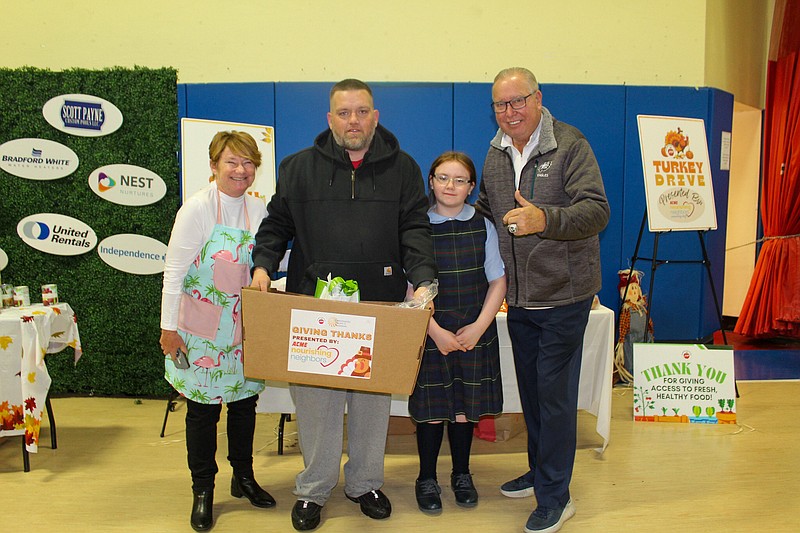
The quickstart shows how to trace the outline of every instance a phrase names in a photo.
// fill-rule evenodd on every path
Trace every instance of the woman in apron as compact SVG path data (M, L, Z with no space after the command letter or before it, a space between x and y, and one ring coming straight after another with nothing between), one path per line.
M209 185L189 198L177 213L166 255L161 311L161 347L165 357L165 378L187 400L186 435L188 463L192 478L193 502L190 523L197 532L213 528L213 501L214 479L218 470L216 462L217 429L222 403L227 404L228 459L232 467L231 494L235 497L245 496L257 507L274 507L275 501L254 479L252 456L256 403L265 386L262 381L245 379L243 371L241 336L241 288L250 284L251 252L254 243L251 228L256 227L266 215L265 202L244 193L254 182L256 170L261 163L261 155L254 139L247 133L233 131L216 133L209 147L210 166L213 174Z

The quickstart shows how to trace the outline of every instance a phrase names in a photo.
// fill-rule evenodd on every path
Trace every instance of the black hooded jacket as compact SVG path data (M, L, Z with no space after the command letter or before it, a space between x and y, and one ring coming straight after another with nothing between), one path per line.
M416 289L422 282L435 280L436 272L423 178L419 167L411 157L400 149L396 136L378 124L374 137L361 165L355 170L344 147L337 145L329 129L318 135L313 146L286 157L280 164L276 191L267 207L268 215L262 222L256 235L256 244L252 252L254 267L263 267L272 274L276 271L289 241L294 240L289 262L286 291L314 295L317 278L326 279L328 274L358 281L362 301L403 301L408 280Z

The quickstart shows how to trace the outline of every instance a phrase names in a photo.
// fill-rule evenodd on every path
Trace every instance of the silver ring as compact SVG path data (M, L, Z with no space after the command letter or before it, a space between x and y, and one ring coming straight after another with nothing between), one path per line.
M510 234L514 235L517 231L517 225L516 223L513 223L509 224L507 229Z

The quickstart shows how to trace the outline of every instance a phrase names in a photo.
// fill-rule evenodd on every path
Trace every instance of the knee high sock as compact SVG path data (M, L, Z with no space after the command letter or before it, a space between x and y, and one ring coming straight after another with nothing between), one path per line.
M436 471L437 463L444 432L444 423L417 423L416 433L418 452L420 463L419 480L430 479L437 479Z
M469 463L473 433L474 422L466 422L464 423L448 423L448 437L450 446L453 465L453 474L469 473Z

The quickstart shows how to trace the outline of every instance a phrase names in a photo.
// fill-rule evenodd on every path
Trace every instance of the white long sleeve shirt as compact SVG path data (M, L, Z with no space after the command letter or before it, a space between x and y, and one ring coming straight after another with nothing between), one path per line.
M167 330L177 330L181 294L184 280L190 266L210 237L217 222L217 187L215 181L191 196L179 210L176 216L167 250L163 280L161 308L161 328ZM221 224L226 226L250 230L254 235L266 213L266 206L263 201L247 194L234 198L219 191ZM251 228L247 228L244 207L246 206Z

